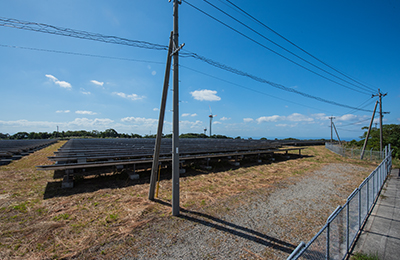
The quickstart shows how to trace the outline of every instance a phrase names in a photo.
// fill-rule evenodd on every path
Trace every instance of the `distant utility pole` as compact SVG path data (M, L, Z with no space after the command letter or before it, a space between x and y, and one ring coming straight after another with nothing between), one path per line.
M333 124L332 120L336 118L332 116L330 117L329 118L331 122L331 138L330 142L333 143Z
M384 151L383 150L383 135L382 124L383 126L382 120L383 116L382 107L382 97L386 96L387 94L388 93L382 94L380 91L380 89L378 89L378 94L374 95L372 95L372 97L376 97L377 95L379 98L380 112L380 152Z

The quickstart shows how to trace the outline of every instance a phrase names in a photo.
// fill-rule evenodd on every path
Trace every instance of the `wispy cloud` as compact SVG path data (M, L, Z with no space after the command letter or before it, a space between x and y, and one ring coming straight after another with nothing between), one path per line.
M153 111L159 111L159 108L153 108Z
M198 115L195 113L190 115L192 117L194 117Z
M85 95L89 95L92 93L88 91L86 91L83 87L82 89L81 87L80 92Z
M223 117L219 119L222 121L230 120L232 118Z
M56 113L68 113L71 111L69 110L57 110Z
M247 123L254 121L252 118L243 118L243 120L246 124ZM221 118L221 120L222 120L222 119Z
M144 96L139 96L136 94L127 94L120 92L114 92L111 94L116 95L123 98L132 100L134 101L139 100L144 98Z
M122 122L129 122L129 123L142 125L142 124L146 125L153 124L157 123L158 121L159 120L155 119L140 117L126 117L121 119Z
M217 91L204 89L205 90L198 90L191 92L190 93L195 100L204 101L217 101L221 100L221 98L215 94L217 94Z
M269 116L264 116L256 119L256 121L259 123L268 122L272 122L285 121L283 120L294 122L313 122L314 120L314 118L297 113L294 113L288 116L281 116L277 115Z
M91 80L90 82L96 85L97 86L103 87L104 83L105 82L100 82L96 80Z
M190 113L185 113L180 116L184 117L190 116Z
M74 112L77 114L90 115L96 115L97 113L90 111L85 111L79 110Z
M63 88L69 89L73 89L72 88L71 84L65 81L59 81L55 76L48 74L44 75L51 80L57 85Z

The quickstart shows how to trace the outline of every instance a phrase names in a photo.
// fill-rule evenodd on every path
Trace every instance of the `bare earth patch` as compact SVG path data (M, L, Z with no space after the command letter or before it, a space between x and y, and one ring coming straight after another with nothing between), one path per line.
M241 257L248 259L282 259L288 256L301 240L309 240L319 229L336 206L343 203L347 197L377 165L363 161L345 159L328 151L322 146L309 147L302 151L303 158L293 157L289 159L284 155L278 155L276 161L258 164L253 161L243 161L241 168L216 163L213 171L205 171L194 167L181 177L181 217L172 217L170 204L171 194L170 173L164 170L158 200L154 202L147 200L149 172L142 172L140 180L130 180L126 173L114 173L78 180L73 190L61 190L59 181L53 179L53 172L37 171L34 166L52 163L45 159L63 144L58 143L0 168L0 259L150 259L237 259Z

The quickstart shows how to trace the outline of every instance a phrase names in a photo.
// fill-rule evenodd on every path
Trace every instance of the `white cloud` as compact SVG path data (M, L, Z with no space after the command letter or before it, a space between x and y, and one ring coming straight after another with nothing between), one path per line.
M185 113L180 116L184 117L190 116L190 113Z
M301 122L307 121L305 122L310 122L314 121L314 119L298 113L294 113L286 117L286 118L288 121Z
M277 124L274 126L281 127L286 127L284 128L288 127L292 128L297 126L299 124L296 123L294 124L290 124L292 125L286 124Z
M67 125L78 126L89 128L92 128L98 126L110 126L110 124L114 122L114 120L108 119L103 119L95 118L97 119L80 118L76 118L74 121L67 123Z
M103 87L104 83L105 82L100 82L96 80L91 80L90 82L96 85L97 86Z
M153 111L159 111L159 109L157 108L153 108Z
M185 120L186 121L182 121L178 122L180 123L180 128L184 129L191 128L189 129L198 128L202 128L203 122L199 120L198 120L194 122Z
M69 110L57 110L56 113L68 113L71 111Z
M230 120L232 118L223 117L219 120L223 121Z
M48 74L45 75L45 76L50 79L57 85L58 85L63 88L70 89L72 88L71 84L65 81L59 81L55 76Z
M133 100L133 101L143 99L144 97L145 96L141 96L141 97L136 94L127 94L120 92L114 92L111 94L115 95L120 96L120 97Z
M79 110L74 112L77 114L92 115L96 115L97 113L90 111L85 111Z
M194 117L198 115L195 113L190 115L192 117Z
M222 123L218 121L215 121L211 124L222 124Z
M154 124L158 122L158 120L156 119L147 118L139 117L126 117L121 119L122 122L127 122L135 124L145 125Z
M294 113L288 116L281 116L277 115L269 116L264 116L257 119L255 120L259 123L266 122L270 122L285 121L283 120L294 122L312 122L315 120L311 117L309 117L298 113Z
M89 95L92 93L88 91L86 91L83 87L82 89L81 87L80 92L85 95Z
M276 122L280 120L282 120L286 117L283 116L275 115L271 116L264 116L257 119L255 120L259 123L266 122Z
M252 118L243 118L243 120L246 124L247 123L254 121ZM221 118L221 120L222 120L222 119Z
M217 91L204 89L205 90L198 90L191 92L190 93L195 100L204 101L217 101L221 100L221 98L215 94L217 94Z
M358 119L358 116L356 115L351 114L347 114L339 117L334 118L338 121L353 121Z
M327 115L324 113L318 113L316 114L312 114L311 116L318 120L329 120L329 116L325 116Z
M154 77L156 75L156 71L152 71L151 75L152 74Z

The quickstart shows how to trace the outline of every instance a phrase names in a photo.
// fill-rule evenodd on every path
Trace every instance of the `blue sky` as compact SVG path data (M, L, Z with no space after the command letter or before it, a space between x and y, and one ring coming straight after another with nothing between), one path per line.
M345 77L315 60L264 27L235 10L226 0L208 0L258 32L257 34L225 16L204 1L188 0L179 7L180 29L180 43L185 43L184 50L209 58L220 63L296 91L341 104L372 111L377 98L370 98L379 89L388 95L383 98L383 110L391 113L384 116L384 124L400 124L400 76L400 3L396 1L257 1L230 0L235 4L287 39L332 67L366 85L369 90L361 89L333 77L290 54L263 38L265 37L340 78ZM13 134L19 131L55 131L59 125L60 131L75 130L104 130L111 127L122 133L154 134L156 132L167 51L152 50L43 33L0 26L0 87L1 93L0 112L0 132ZM214 116L212 133L230 136L280 138L292 137L303 138L330 138L329 116L333 116L341 139L357 138L364 132L360 128L368 125L372 112L355 110L322 102L217 68L194 58L180 57L180 133L202 133L205 128L209 129L210 107ZM172 4L165 0L129 1L45 1L12 0L0 2L0 17L47 24L55 26L166 45L172 26ZM170 134L172 129L172 91L169 92L164 134ZM269 48L307 68L359 91L355 91L332 82L296 65L265 48ZM257 44L194 9L189 3L195 6L263 45ZM64 52L71 52L84 55L71 55ZM105 56L114 58L101 58L96 56Z

